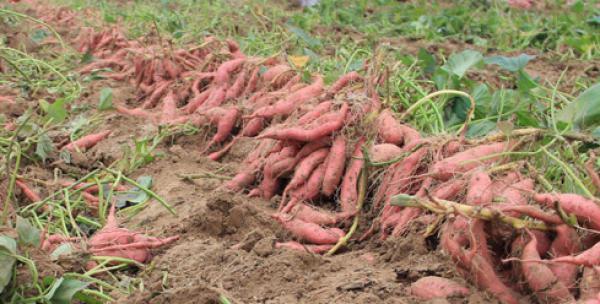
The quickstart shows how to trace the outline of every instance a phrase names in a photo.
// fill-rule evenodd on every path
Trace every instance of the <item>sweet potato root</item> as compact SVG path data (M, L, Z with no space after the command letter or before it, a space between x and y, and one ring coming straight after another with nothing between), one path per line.
M291 241L287 241L289 242L276 242L275 244L275 248L278 249L287 249L300 251L309 252L317 254L320 254L328 251L334 246L332 245L313 245L307 244L307 245L299 243L300 242Z
M491 155L501 153L510 149L510 145L504 142L500 142L474 147L461 152L457 153L434 164L431 169L431 174L438 179L447 180L458 174L464 173L481 165L494 162L500 159L500 156L489 156Z
M94 146L99 142L106 138L111 134L111 130L104 131L84 136L83 137L64 146L62 149L67 150L73 152L77 149L85 150Z
M522 262L522 271L529 286L534 292L538 300L542 303L570 303L575 301L575 300L565 285L555 277L551 270L545 265L534 262ZM524 260L537 260L541 259L537 249L537 241L535 235L530 234L531 239L523 249L521 257Z
M325 170L322 189L323 194L330 196L334 193L341 180L344 171L344 167L346 160L345 149L346 151L346 138L342 135L338 135L334 141L331 148L325 164Z
M411 294L421 300L430 300L436 298L465 297L469 295L470 293L469 289L449 279L433 276L428 276L422 278L411 284Z
M272 217L277 220L286 230L290 231L293 235L302 240L305 240L314 244L322 245L329 244L335 244L339 239L345 235L343 231L337 228L323 228L316 224L306 222L296 219L291 219L287 216L283 214L276 214Z
M565 212L574 214L577 218L587 224L593 229L600 230L600 206L595 202L582 196L575 194L564 193L562 194L534 194L533 199L537 202L553 209L555 202L558 202Z

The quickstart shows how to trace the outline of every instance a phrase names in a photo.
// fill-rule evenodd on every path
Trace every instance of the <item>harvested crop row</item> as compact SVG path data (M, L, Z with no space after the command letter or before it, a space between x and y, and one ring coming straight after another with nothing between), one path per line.
M409 126L398 121L390 109L383 109L368 80L355 71L343 76L330 87L326 87L321 76L315 75L305 84L293 69L275 59L252 58L244 55L233 41L221 42L209 37L200 47L169 51L161 49L142 47L137 43L122 41L121 35L109 32L82 42L80 49L97 54L98 60L80 70L83 74L102 68L114 69L107 77L129 81L138 88L139 97L134 109L120 104L116 109L123 114L148 118L160 125L190 123L206 130L207 138L202 151L214 160L220 159L242 137L253 137L257 147L243 161L237 175L223 185L224 189L270 200L276 196L281 206L273 218L298 241L277 243L277 247L319 253L326 252L352 232L348 220L362 213L371 215L372 227L364 236L379 230L382 239L401 236L415 223L434 224L430 212L457 215L440 225L440 248L450 255L465 278L505 303L516 303L530 292L541 303L559 303L578 300L592 300L597 296L590 289L589 269L599 268L599 243L592 233L566 226L556 210L557 206L576 217L583 228L600 230L600 208L597 201L574 194L537 194L535 181L518 172L492 170L508 162L506 154L519 148L519 142L494 140L470 146L461 138L426 138ZM467 290L450 282L435 279L450 294L467 294ZM368 193L361 193L359 179L364 173L369 175ZM426 297L417 283L413 288L414 295ZM366 198L367 210L359 210L361 196ZM577 242L578 237L587 235L591 242ZM583 265L587 270L582 274L573 265ZM129 46L119 49L119 42Z

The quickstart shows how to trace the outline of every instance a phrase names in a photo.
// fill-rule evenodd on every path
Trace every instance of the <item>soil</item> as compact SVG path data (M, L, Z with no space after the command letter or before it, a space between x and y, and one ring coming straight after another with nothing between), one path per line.
M274 249L275 241L289 240L289 236L269 216L275 210L272 203L222 191L217 188L222 183L217 179L199 179L192 182L181 179L177 175L216 171L222 168L228 173L235 169L235 163L215 163L188 151L196 147L174 145L168 149L173 153L135 173L153 176L156 192L173 205L179 216L174 217L158 204L153 204L124 224L129 228L156 236L180 235L181 239L169 248L155 252L153 271L142 275L147 289L121 300L131 303L216 303L220 293L237 303L329 303L333 302L368 303L417 303L409 294L410 283L423 276L434 275L452 278L463 283L449 259L427 243L418 232L410 233L403 238L352 244L351 250L329 257L294 251ZM469 299L451 299L450 303L493 303L491 299L473 289L474 293ZM164 280L164 272L168 272L167 281Z

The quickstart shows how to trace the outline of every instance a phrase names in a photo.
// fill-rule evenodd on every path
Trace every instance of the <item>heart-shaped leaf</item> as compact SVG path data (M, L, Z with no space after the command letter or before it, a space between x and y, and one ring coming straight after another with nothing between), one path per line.
M87 287L89 283L73 279L59 278L61 279L56 280L50 292L46 297L52 304L70 304L75 294L80 291Z
M17 216L16 223L16 228L19 238L19 242L24 244L31 245L36 247L40 245L40 231L30 223L27 219Z
M70 255L73 251L73 247L68 243L64 243L60 245L50 254L50 256L51 260L55 261L59 259L61 255Z
M102 88L100 92L99 99L98 109L101 110L107 110L112 108L112 100L113 96L111 88Z
M523 69L527 64L530 61L536 57L531 55L525 54L521 54L514 57L500 56L496 56L486 57L483 61L487 64L493 64L497 65L501 68L512 72L516 72Z
M589 88L578 96L574 101L558 112L558 118L565 122L571 122L579 128L584 128L600 124L600 83L597 83Z
M145 202L149 197L147 193L137 187L135 187L130 190L121 194L120 194L115 197L116 201L116 206L121 208L126 206L129 203L133 204L137 204ZM141 176L135 181L143 187L149 189L152 185L152 176Z
M464 50L463 52L457 53L451 55L446 63L442 68L448 72L462 78L467 71L472 67L479 63L483 58L483 56L480 52L472 50Z
M62 122L66 119L67 115L67 111L65 105L65 100L61 98L54 100L54 103L50 104L48 107L47 113L47 117L52 120L53 123L57 124Z
M17 245L15 240L7 236L0 236L0 295L4 290L4 289L9 283L12 277L13 272L13 268L16 262L16 258L12 255L16 255L16 249Z

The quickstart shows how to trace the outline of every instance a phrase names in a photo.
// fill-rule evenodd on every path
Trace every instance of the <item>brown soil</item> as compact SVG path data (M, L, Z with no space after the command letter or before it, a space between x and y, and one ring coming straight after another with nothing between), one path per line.
M336 303L340 302L361 303L416 303L409 291L410 283L423 276L432 275L447 277L463 282L455 272L451 261L424 240L420 233L413 232L400 239L352 244L350 249L333 257L325 257L302 252L274 249L274 241L288 240L289 236L268 216L274 211L273 204L259 199L249 199L242 195L226 193L217 189L221 182L217 179L200 179L190 182L179 178L178 174L213 172L219 169L229 172L235 171L235 164L213 162L188 151L198 150L198 147L173 145L168 156L135 173L153 176L155 191L175 207L179 217L173 216L155 202L124 225L130 228L158 236L181 235L181 239L169 248L155 252L153 271L141 274L146 286L146 291L121 299L129 303L215 303L221 293L236 303ZM474 293L469 299L453 299L450 303L490 303L490 299L473 289ZM165 281L164 272L168 273Z

